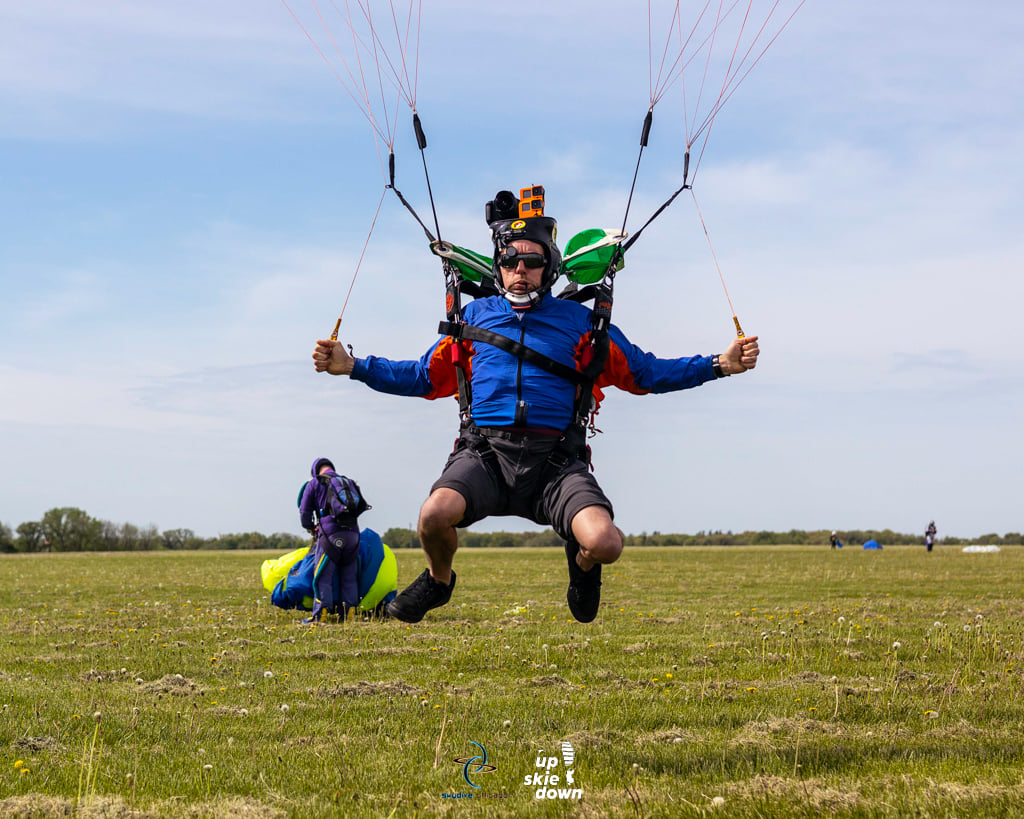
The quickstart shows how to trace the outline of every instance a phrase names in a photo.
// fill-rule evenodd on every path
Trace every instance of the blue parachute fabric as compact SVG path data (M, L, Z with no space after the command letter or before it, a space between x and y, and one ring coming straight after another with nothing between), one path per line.
M360 598L364 597L376 580L385 556L383 542L379 535L372 529L366 528L360 531L360 544L358 558L359 565L358 582Z
M868 550L880 550L883 548L875 539L870 539L863 544L863 549Z
M273 605L283 609L290 609L311 610L311 604L314 592L313 585L315 570L315 553L311 551L297 562L293 566L285 577L277 584L272 593L271 598ZM336 599L340 592L337 576L334 583Z
M314 596L315 552L311 549L306 555L298 560L274 589L271 596L272 604L283 609L311 610ZM379 534L370 528L364 528L360 533L360 544L357 560L357 576L360 601L368 594L377 580L386 556L385 547ZM340 583L337 574L334 579L334 599L340 599ZM389 591L382 599L385 604L397 597L397 591Z

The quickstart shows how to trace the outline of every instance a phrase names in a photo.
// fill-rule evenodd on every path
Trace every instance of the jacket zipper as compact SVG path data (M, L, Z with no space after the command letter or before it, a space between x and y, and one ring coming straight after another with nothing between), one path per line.
M517 359L517 399L514 423L515 426L525 427L527 422L527 418L528 404L523 400L522 389L522 371L523 363L522 359ZM527 318L525 315L520 318L521 328L519 343L524 344L526 329L526 322Z

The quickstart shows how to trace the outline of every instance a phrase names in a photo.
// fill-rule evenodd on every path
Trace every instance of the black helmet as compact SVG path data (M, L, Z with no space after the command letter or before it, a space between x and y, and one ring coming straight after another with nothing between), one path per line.
M529 216L519 216L520 202L510 191L501 191L485 207L485 216L488 222L494 247L492 269L497 289L514 305L524 307L535 302L551 289L560 273L562 256L556 243L557 231L557 220L543 215ZM510 244L516 240L527 240L540 244L544 249L546 262L539 290L526 294L510 294L504 287L499 261Z

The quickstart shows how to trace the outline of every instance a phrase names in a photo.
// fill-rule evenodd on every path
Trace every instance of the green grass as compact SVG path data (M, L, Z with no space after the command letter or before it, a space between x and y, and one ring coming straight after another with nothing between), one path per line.
M574 623L565 606L566 563L560 550L461 551L455 564L460 578L452 603L415 625L358 621L312 629L296 625L301 613L275 610L258 582L262 553L81 554L3 557L0 596L0 815L9 816L639 816L815 817L819 816L1024 816L1024 549L973 555L947 549L893 548L878 553L805 547L631 549L605 575L602 615L590 626ZM561 741L573 743L579 800L538 800L523 779L538 772L537 758L557 757L552 773L564 776ZM484 746L495 771L470 775L492 799L452 800L442 794L472 792L454 759L478 754L474 741ZM402 585L423 569L421 553L398 552Z

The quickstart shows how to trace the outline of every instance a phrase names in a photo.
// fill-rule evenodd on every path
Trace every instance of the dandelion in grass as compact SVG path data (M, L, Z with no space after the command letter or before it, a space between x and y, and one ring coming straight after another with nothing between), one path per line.
M510 728L512 724L511 721L506 719L503 723L503 727L506 728Z
M280 707L280 711L283 713L288 713L291 707L287 704L281 704Z
M265 671L263 675L265 679L272 679L274 675L272 671L268 670L266 671Z
M892 645L892 649L893 651L897 651L901 649L902 645L900 641L895 641Z
M14 762L14 767L15 769L22 768L25 764L23 760L19 759Z
M840 616L839 618L838 616L837 622L841 624L846 622L846 618L844 616Z
M753 686L748 686L745 691L751 692L758 691L757 687Z

